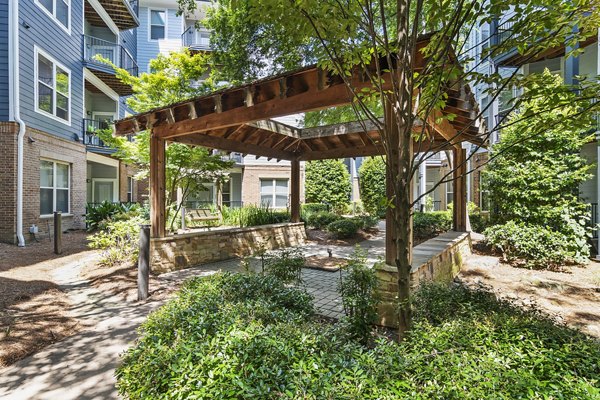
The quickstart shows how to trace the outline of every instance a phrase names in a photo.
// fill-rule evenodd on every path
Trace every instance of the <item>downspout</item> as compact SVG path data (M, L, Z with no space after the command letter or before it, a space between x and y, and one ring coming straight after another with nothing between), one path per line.
M17 1L9 1L10 14L9 23L9 33L10 37L9 44L9 80L12 84L9 86L10 94L11 106L10 110L12 119L19 125L17 155L17 188L16 233L19 247L25 247L25 242L23 232L23 157L24 137L26 130L26 126L20 115L20 99L19 76L19 10Z

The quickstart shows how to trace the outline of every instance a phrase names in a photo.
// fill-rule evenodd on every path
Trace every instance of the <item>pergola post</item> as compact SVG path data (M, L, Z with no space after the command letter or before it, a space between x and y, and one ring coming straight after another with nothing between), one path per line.
M151 199L150 206L151 236L154 238L161 238L166 236L165 222L166 216L166 204L165 193L166 187L165 164L165 140L158 137L152 132L150 142L150 193Z
M453 231L466 232L467 230L467 206L466 185L467 175L466 150L459 147L454 149L453 150L453 207Z
M291 222L300 222L300 161L297 159L292 159L291 162L291 185L290 200Z

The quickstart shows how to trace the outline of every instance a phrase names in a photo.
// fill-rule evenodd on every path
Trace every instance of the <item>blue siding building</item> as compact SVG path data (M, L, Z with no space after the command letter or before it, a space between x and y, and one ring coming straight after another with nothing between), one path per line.
M23 243L51 228L52 212L62 211L64 228L83 228L85 209L88 202L137 200L132 177L135 171L109 155L115 150L107 148L96 136L96 130L109 128L111 121L123 116L127 111L125 99L131 92L131 88L117 81L112 67L99 61L99 56L134 74L138 74L137 57L138 46L137 31L140 22L138 0L34 0L26 1L0 0L0 148L5 158L5 168L0 169L0 180L3 190L0 194L0 241Z

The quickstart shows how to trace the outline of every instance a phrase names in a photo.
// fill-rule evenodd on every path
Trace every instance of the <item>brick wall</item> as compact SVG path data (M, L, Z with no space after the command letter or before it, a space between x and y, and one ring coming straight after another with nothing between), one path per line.
M227 229L188 233L169 237L152 239L150 246L150 252L151 268L153 272L162 273L187 268L205 263L247 256L258 250L258 246L264 245L268 250L304 244L306 237L304 223L286 223L245 228Z
M450 231L414 247L413 252L415 256L410 274L410 285L411 291L417 290L418 286L427 282L450 284L460 271L462 267L464 259L470 255L472 246L470 233L464 233ZM397 267L378 262L375 267L378 284L377 290L381 300L378 306L378 324L383 326L396 328L398 324L397 314L398 294L398 276Z
M291 190L291 166L287 165L262 165L260 166L245 166L242 176L242 200L244 205L249 204L260 204L260 179L270 179L284 178L288 179L288 189ZM304 168L301 168L300 179L300 202L303 203L305 198L304 191Z
M2 152L2 161L0 165L0 241L14 243L16 238L15 234L16 218L16 199L17 161L17 140L18 126L16 123L0 122L0 149Z
M38 226L41 235L47 235L48 231L52 232L53 227L52 218L40 218L40 158L64 162L69 164L71 168L70 185L70 214L63 216L63 229L81 229L85 227L84 217L86 201L86 155L85 146L77 142L64 140L35 129L27 128L24 142L23 229L26 240L32 239L28 233L30 226L34 224ZM2 197L0 197L0 214L2 218L0 222L0 240L12 243L16 242L16 187L17 165L16 161L18 124L3 121L0 125L0 143L4 158L4 169L0 171L0 176L2 180Z

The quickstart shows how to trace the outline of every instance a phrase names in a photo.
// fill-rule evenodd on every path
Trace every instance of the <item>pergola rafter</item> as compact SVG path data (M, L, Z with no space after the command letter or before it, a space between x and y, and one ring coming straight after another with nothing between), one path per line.
M385 151L377 124L372 121L361 121L310 128L296 128L271 119L297 113L351 104L354 99L353 92L342 77L314 65L244 85L230 88L143 113L117 121L115 127L116 135L128 135L144 130L151 130L151 156L152 236L159 237L165 236L164 209L164 158L165 142L170 141L280 160L290 160L292 169L290 209L293 221L299 221L299 191L300 161L382 155ZM446 85L445 107L424 121L418 121L413 128L415 132L414 152L453 150L455 163L465 159L460 143L466 141L482 145L486 142L486 133L473 94L464 82L456 81ZM465 178L463 165L455 174L455 229L464 230L466 226ZM364 76L375 73L356 68L348 78L354 91L372 87L372 83ZM426 61L417 50L415 71L423 70ZM418 40L418 50L428 44L430 35ZM387 69L387 60L383 58L379 61L383 70ZM456 65L457 61L451 55L448 64Z

